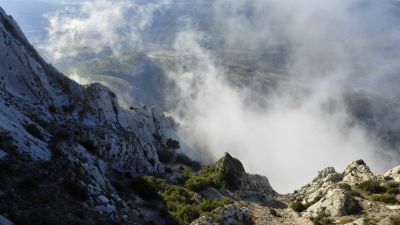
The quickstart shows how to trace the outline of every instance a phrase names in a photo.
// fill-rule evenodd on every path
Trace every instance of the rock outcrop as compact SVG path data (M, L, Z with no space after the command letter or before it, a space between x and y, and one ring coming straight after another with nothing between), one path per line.
M363 182L364 181L370 180L374 178L374 175L366 164L363 160L357 160L348 165L342 174L343 176L343 181L352 185Z
M384 174L384 177L388 177L394 181L396 182L400 182L400 166L396 166L398 167L395 167Z
M354 213L350 207L353 207L352 204L356 204L354 199L347 194L344 190L340 189L330 189L322 198L308 208L306 210L303 214L304 217L310 218L314 218L322 215L326 216L335 217L348 215Z

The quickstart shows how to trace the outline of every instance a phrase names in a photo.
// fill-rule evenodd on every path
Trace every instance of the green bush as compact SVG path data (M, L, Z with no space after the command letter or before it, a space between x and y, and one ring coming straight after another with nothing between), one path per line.
M181 207L177 210L178 211L172 213L178 221L182 224L188 224L200 216L199 212L196 206L192 205L185 205Z
M221 199L210 199L202 201L199 205L199 207L200 211L205 212L210 212L215 209L219 207L225 206L226 205L231 204L234 202L230 199L228 198L225 198Z
M144 177L135 177L129 182L128 186L137 194L142 198L145 200L161 200L161 198L158 193L158 190Z
M357 200L351 197L350 197L346 203L345 206L346 213L350 215L357 214L361 212L362 210L362 208Z
M176 222L182 225L186 225L191 223L192 221L200 216L200 213L210 212L215 209L222 206L233 203L233 201L227 198L219 199L210 199L201 201L196 197L194 192L192 192L186 188L181 187L176 185L169 184L166 180L150 176L142 177L139 183L142 187L144 187L148 190L153 190L157 192L161 199L166 205L168 209L169 215L173 217Z
M210 166L207 166L200 170L198 175L190 177L185 183L184 187L194 191L201 191L207 188L208 187L214 187L218 188L222 186L222 182L217 173L216 172L215 168Z
M399 184L400 183L395 182L391 182L387 184L386 187L386 192L384 193L389 194L393 194L395 195L400 193Z
M388 194L374 194L370 196L371 200L376 201L382 202L388 204L394 204L398 203L398 202L395 197L395 196Z
M185 167L182 172L182 176L184 179L185 180L189 179L192 175L192 171L189 167Z
M366 165L366 163L361 159L355 161L357 165Z
M368 180L370 181L365 181L361 183L357 184L356 185L357 188L369 194L374 194L381 193L385 192L385 188L381 186L379 181L375 180Z
M306 206L302 204L301 200L296 200L291 206L292 209L297 212L302 212L308 208Z

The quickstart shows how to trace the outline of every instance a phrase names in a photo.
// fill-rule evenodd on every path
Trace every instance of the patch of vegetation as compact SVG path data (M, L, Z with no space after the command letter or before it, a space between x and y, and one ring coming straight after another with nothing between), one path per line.
M376 201L382 202L388 204L397 204L398 202L395 197L394 195L388 194L373 194L370 196L371 200Z
M370 181L365 181L361 183L357 184L356 183L356 187L362 191L367 193L368 194L375 194L382 193L386 191L385 187L381 186L379 181L375 180L368 180Z
M165 163L169 163L173 161L174 155L175 154L173 150L168 149L165 149L157 151L158 157L160 161L160 162Z
M198 175L190 177L185 183L184 187L193 191L201 191L207 188L207 187L211 187L220 188L223 184L223 182L219 176L215 168L211 166L207 166L205 167L199 171Z
M170 184L166 180L159 178L152 177L148 176L143 178L152 189L157 190L159 195L165 203L171 216L180 224L185 225L190 224L193 220L197 218L204 212L210 212L215 209L222 206L233 203L231 199L216 199L200 200L196 197L194 192L182 187Z
M347 214L351 215L360 213L362 210L362 208L357 200L351 197L350 197L346 203L345 204L345 210Z
M17 189L20 191L27 193L33 192L38 190L39 188L38 182L33 179L29 177L28 177L17 183Z
M219 207L226 206L224 205L232 204L233 202L231 199L227 198L224 198L220 199L210 199L202 201L199 205L199 207L200 211L205 212L210 212L215 209Z
M86 188L82 185L78 183L70 181L65 181L63 184L64 190L69 194L75 199L79 201L85 201L89 200L89 193Z
M88 140L84 140L79 142L81 146L82 146L88 151L92 153L96 153L97 152L97 148L91 140L87 139Z
M400 216L391 216L390 219L390 225L400 225Z
M300 200L296 200L295 202L291 204L291 208L295 211L300 213L301 212L302 212L307 209L306 205L302 204L302 201Z
M144 177L136 177L132 178L128 185L131 190L132 190L145 200L162 200L161 196L158 193L158 189L152 184Z
M168 148L170 148L175 150L180 148L180 143L177 141L172 139L168 139L166 142L167 149Z
M276 217L281 217L281 215L279 215L279 214L275 209L271 208L269 210L270 214Z
M192 175L192 171L189 167L185 167L182 171L182 176L185 181L191 177Z
M191 159L187 156L183 154L178 153L175 157L175 161L176 163L180 163L187 166L191 167L192 169L196 171L200 170L202 166L201 165L200 163Z
M361 159L355 161L357 165L366 165L366 163Z
M347 183L340 183L339 186L339 188L343 189L341 190L350 191L351 190L351 186Z
M389 194L396 195L400 193L399 184L400 183L395 182L391 182L387 184L386 187L386 192L384 193Z
M33 136L41 140L44 140L44 138L40 130L39 129L35 124L31 123L26 125L25 124L25 128L28 133L29 133Z
M13 139L13 138L9 132L0 132L0 149L5 150L12 151L17 150L17 146L14 144Z

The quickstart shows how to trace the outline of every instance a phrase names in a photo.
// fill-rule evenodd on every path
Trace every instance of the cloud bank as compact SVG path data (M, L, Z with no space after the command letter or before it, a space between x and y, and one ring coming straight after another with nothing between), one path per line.
M171 47L175 50L177 66L167 71L168 77L175 85L166 91L169 112L181 122L181 133L193 150L192 154L205 161L214 160L228 150L242 160L248 171L268 176L273 186L280 192L288 192L309 181L322 168L331 165L340 170L351 161L362 158L377 172L382 172L399 162L399 158L393 154L353 119L345 102L347 93L361 89L365 89L383 96L399 96L394 88L385 88L385 92L381 91L383 85L390 85L390 78L399 68L400 33L398 17L400 10L394 1L347 0L248 0L216 0L200 4L196 1L184 7L207 7L209 14L199 18L180 18L169 23L177 25L184 19L185 23L175 35L175 44ZM88 52L97 54L103 51L117 52L132 49L138 50L146 40L142 40L141 33L156 19L155 12L164 11L186 3L179 1L156 1L141 5L136 1L103 1L88 2L48 16L50 22L49 39L46 48L53 58L73 57ZM266 59L258 56L268 52L284 49L277 56L285 55L285 65L276 65L284 68L278 75L256 68L245 85L236 85L231 82L232 72L227 69L225 60L215 49L254 54L256 63L262 67L275 67ZM262 80L279 79L274 87L267 86L267 90L256 89ZM194 24L201 19L209 28L200 30ZM244 54L230 55L240 61Z
M119 0L113 1L105 0L87 1L77 4L66 5L63 9L46 15L50 24L48 28L48 37L47 41L42 47L52 60L58 61L62 59L72 58L84 54L97 54L107 50L116 53L125 52L134 49L139 49L143 43L140 34L142 30L152 23L154 13L167 5L170 0L150 1L143 3L138 3L134 1Z

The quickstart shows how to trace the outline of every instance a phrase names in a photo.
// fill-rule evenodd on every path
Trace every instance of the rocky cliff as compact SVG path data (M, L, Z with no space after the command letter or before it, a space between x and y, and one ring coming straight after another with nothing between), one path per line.
M69 79L45 62L30 44L13 19L0 8L0 225L14 225L129 224L162 225L166 224L194 225L221 224L225 225L242 224L379 224L400 225L400 167L393 168L384 175L374 175L363 160L352 162L341 174L331 167L321 170L311 182L291 194L281 195L275 192L266 177L247 173L241 161L227 153L213 165L203 165L178 152L182 142L175 131L177 125L157 107L133 106L127 109L118 104L117 96L107 88L99 84L80 85Z

